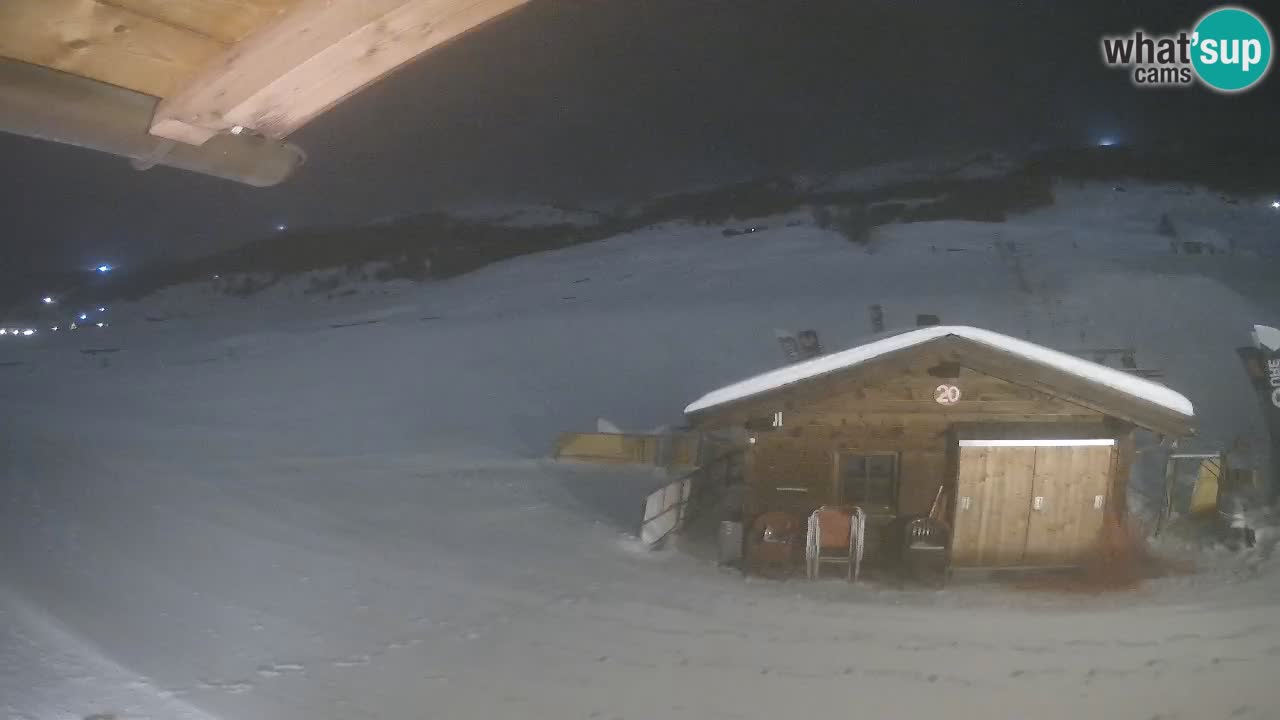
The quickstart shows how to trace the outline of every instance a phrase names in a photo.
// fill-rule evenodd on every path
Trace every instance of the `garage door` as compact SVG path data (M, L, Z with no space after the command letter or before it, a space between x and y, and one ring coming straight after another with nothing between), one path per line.
M961 440L952 559L955 566L988 567L1041 566L1073 564L1093 549L1103 527L1114 444L1114 439L1075 439L1071 440Z

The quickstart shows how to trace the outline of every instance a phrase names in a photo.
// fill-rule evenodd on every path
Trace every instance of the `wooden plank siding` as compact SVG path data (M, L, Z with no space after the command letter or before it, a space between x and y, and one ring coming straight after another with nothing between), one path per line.
M1030 511L1023 563L1029 566L1076 562L1094 548L1102 532L1106 510L1106 500L1110 492L1114 446L1077 446L1073 447L1035 447L1032 496L1044 498L1043 508ZM1102 506L1096 506L1095 499L1101 497Z
M969 498L967 506L957 504L954 510L956 521L953 528L952 545L952 562L964 565L974 565L981 561L979 556L982 546L983 528L980 522L963 522L962 513L978 513L981 509L979 498L988 469L988 458L990 448L970 448L959 454L961 459L957 472L956 490L957 502L963 498Z
M1112 465L1110 474L1113 479L1107 501L1106 518L1127 518L1128 511L1127 489L1136 449L1134 428L1130 425L1124 424L1115 429L1113 436L1117 438L1115 452L1112 457Z
M633 434L583 433L562 433L557 440L553 455L557 461L608 464L655 464L657 460L659 440L657 436Z
M1015 355L961 338L948 338L948 347L944 355L969 367L989 373L1029 388L1050 392L1056 397L1130 423L1144 426L1154 431L1181 438L1192 433L1193 425L1192 418L1120 391L1107 388L1078 376L1029 362Z
M982 447L974 448L961 447L960 452L960 466L956 496L969 499L969 506L957 508L951 561L958 566L1011 567L1024 564L1024 550L1029 530L1031 504L1034 485L1035 448Z
M1048 417L1064 417L1072 420L1102 417L1100 410L1055 396L1044 389L1020 385L962 363L957 378L941 378L928 374L930 369L956 359L944 345L916 347L912 353L893 353L848 373L838 373L789 386L702 413L697 424L707 427L739 426L751 418L767 416L776 411L802 412L816 417L826 414L835 416L831 420L848 424L862 417L871 417L880 423L888 416L926 415L947 417L950 422L973 422L999 420L1027 420ZM943 383L955 384L961 388L964 397L954 406L939 406L933 399L934 388Z
M686 469L696 467L703 458L701 436L695 433L674 433L667 435L608 433L577 433L565 432L558 437L552 455L557 461L602 464L644 464L667 467L671 469Z
M929 352L897 367L893 373L875 373L876 384L833 379L822 394L813 394L798 385L794 393L774 398L772 403L753 403L751 409L738 414L745 420L749 413L766 417L781 408L784 426L775 431L758 433L747 478L752 488L750 505L757 508L773 508L775 503L812 508L835 500L834 455L838 452L892 452L898 455L898 513L927 513L948 475L949 430L967 423L1048 423L1076 427L1082 424L1096 429L1087 434L1104 433L1105 416L1094 410L962 366L956 379L940 379L928 373L940 357ZM934 389L942 382L955 384L962 389L962 399L955 406L941 406L933 400ZM807 493L775 491L778 486L807 488Z
M781 410L816 409L849 395L864 400L862 414L881 412L908 414L915 409L928 414L943 413L956 422L978 422L998 411L1004 421L1033 421L1061 416L1069 418L1107 416L1177 438L1191 434L1193 418L1079 377L1038 364L995 348L952 336L881 355L856 366L791 384L691 414L696 423L706 428L739 426L748 419ZM945 381L961 386L965 398L957 405L945 408L932 403L932 390ZM1041 400L1020 406L1012 405L974 412L974 400L989 402L1025 400L1031 398ZM947 364L960 366L960 377L952 379L928 375L926 370ZM888 381L907 375L918 379L906 396L901 388L882 388ZM984 375L999 384L990 386L980 380ZM976 377L980 382L965 390ZM877 400L888 403L876 409ZM864 398L858 394L871 390Z
M1067 446L1001 447L961 447L957 487L959 505L955 511L953 561L956 566L987 567L1074 565L1095 548L1107 517L1106 499L1111 491L1115 446Z
M747 513L753 515L766 510L786 510L805 513L820 505L830 502L832 498L833 455L826 443L786 442L775 439L756 444L748 453L748 460L744 467L748 484Z
M859 363L689 413L698 430L745 429L751 440L746 466L747 498L743 512L749 517L772 509L805 513L823 504L838 503L838 467L842 454L893 453L897 459L897 487L893 513L922 516L941 498L941 516L953 525L952 561L955 566L996 567L1074 565L1095 548L1108 518L1122 517L1137 427L1181 437L1191 430L1191 418L1098 383L951 335ZM958 386L962 396L953 404L938 404L934 395L941 384ZM964 440L998 440L992 445Z

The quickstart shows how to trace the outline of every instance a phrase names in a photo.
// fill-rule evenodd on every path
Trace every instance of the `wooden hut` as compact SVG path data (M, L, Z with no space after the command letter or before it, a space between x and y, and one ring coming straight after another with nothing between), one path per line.
M868 550L873 556L876 531L896 516L933 513L951 528L951 562L958 567L1033 567L1074 565L1096 545L1108 515L1121 516L1137 427L1174 438L1192 433L1193 407L1185 397L1161 384L1025 341L973 327L931 326L892 335L851 349L790 365L710 392L685 408L692 425L704 431L733 430L744 445L745 521L777 509L802 515L826 504L856 504L869 514Z

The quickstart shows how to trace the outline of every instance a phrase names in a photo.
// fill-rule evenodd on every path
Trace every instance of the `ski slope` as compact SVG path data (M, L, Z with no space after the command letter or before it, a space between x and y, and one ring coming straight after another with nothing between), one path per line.
M805 214L759 219L760 232L725 238L718 228L672 223L572 249L517 258L445 282L358 284L354 294L330 299L304 293L306 276L243 300L212 294L212 284L176 287L136 304L110 307L110 327L0 342L0 716L32 720L92 716L234 720L348 718L749 718L837 712L870 716L1275 718L1280 579L1270 531L1251 554L1196 553L1202 572L1103 597L1049 597L980 584L906 593L869 584L751 582L678 549L647 553L630 540L630 514L655 479L645 471L556 466L544 459L558 431L593 428L599 415L632 429L680 422L682 407L709 390L780 364L773 327L818 327L828 348L850 347L868 332L867 305L882 304L890 328L925 312L1060 349L1135 346L1141 365L1166 369L1166 381L1195 405L1202 446L1266 447L1256 403L1233 350L1280 311L1266 216L1177 188L1060 187L1058 205L1000 224L941 222L881 228L866 249L813 226ZM1236 239L1235 254L1176 256L1155 229L1161 213L1191 213L1199 224Z

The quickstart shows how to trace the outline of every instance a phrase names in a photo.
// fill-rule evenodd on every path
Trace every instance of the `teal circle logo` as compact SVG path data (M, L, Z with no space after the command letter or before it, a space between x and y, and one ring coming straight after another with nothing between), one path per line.
M1231 93L1245 90L1260 82L1270 68L1272 53L1272 40L1269 30L1263 21L1250 11L1234 7L1224 7L1206 14L1193 29L1192 63L1200 79L1210 88L1223 92Z

